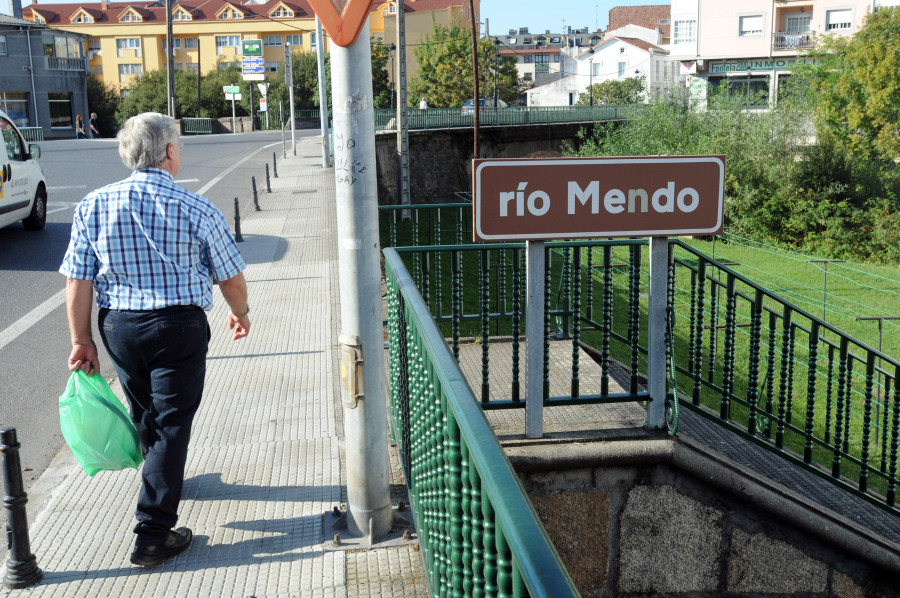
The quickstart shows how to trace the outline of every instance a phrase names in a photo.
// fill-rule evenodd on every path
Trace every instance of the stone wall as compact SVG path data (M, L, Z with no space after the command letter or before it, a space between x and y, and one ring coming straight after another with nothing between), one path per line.
M473 154L473 133L471 129L442 129L438 130L414 130L409 133L411 203L442 203L455 201L454 192L471 192L471 162ZM559 155L565 144L577 146L577 133L584 127L592 129L590 124L553 123L544 125L481 128L479 136L479 157L484 158L519 158L537 155ZM378 132L376 136L376 152L379 205L396 205L397 187L396 133Z
M573 444L513 448L507 450L539 515L583 597L642 596L830 596L842 598L900 596L900 562L897 551L861 529L789 493L772 488L772 483L734 464L711 456L705 448L680 439L648 441L644 439L589 443L573 448L581 454L572 459Z

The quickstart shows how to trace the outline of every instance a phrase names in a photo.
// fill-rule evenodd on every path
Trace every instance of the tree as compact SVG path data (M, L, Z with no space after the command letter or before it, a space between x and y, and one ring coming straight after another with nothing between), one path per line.
M117 130L116 113L120 100L118 92L111 84L101 82L95 75L87 75L87 85L88 105L90 110L98 115L99 127L102 135L110 136Z
M371 43L373 90L374 106L377 108L391 108L391 93L392 87L388 70L388 65L390 58L390 52L387 45L384 44L379 40L373 37Z
M642 75L620 80L610 79L593 85L593 104L614 105L636 104L642 101L645 88L645 79ZM576 105L590 105L590 88L586 91L581 93Z
M414 51L419 67L418 75L410 83L409 104L416 106L422 97L426 98L430 107L458 107L473 96L472 42L470 32L456 25L446 26L435 24L434 29ZM514 57L502 57L498 62L494 43L487 39L483 39L478 42L479 62L479 84L483 97L491 97L496 73L500 99L509 102L515 102L518 80Z
M851 38L826 35L816 49L817 64L798 69L797 74L809 83L812 94L819 137L848 152L884 160L900 159L900 7L881 7L867 17L862 29Z

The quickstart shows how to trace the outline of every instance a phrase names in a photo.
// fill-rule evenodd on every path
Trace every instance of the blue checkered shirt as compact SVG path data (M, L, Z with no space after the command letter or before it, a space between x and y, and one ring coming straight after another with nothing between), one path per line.
M96 190L85 197L75 210L69 246L59 271L69 278L94 281L98 307L125 310L152 310L174 305L195 305L207 310L212 308L212 281L230 279L245 269L245 265L222 212L206 198L177 186L169 172L158 168L136 170L129 178Z

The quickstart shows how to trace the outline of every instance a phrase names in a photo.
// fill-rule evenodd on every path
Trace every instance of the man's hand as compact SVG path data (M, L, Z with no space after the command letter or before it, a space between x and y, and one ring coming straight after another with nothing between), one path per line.
M228 316L228 328L233 330L233 335L232 340L236 340L247 336L250 328L250 321L249 316L246 315L240 318L236 317L230 310Z
M98 356L98 352L94 343L90 341L85 343L73 343L72 349L68 361L68 367L69 371L80 369L90 376L100 371L100 366Z

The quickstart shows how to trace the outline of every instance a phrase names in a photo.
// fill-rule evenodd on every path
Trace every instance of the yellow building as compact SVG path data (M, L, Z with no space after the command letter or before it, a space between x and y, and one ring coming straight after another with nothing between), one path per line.
M317 42L314 12L307 1L277 0L241 2L224 0L172 0L174 64L176 69L208 72L221 63L241 62L242 40L263 40L265 72L273 77L283 59L286 44L307 51L315 51ZM102 80L117 86L124 95L134 77L150 71L165 69L166 16L165 1L142 0L134 2L89 2L78 4L43 4L36 1L23 9L23 17L48 26L88 35L85 51L92 72ZM410 49L432 31L435 22L444 25L454 22L463 25L470 21L468 0L407 0L405 4L407 45ZM396 2L390 0L386 2L373 2L369 19L370 33L390 44L396 40ZM413 76L417 68L411 49L407 54L409 76ZM475 1L476 21L479 3Z

